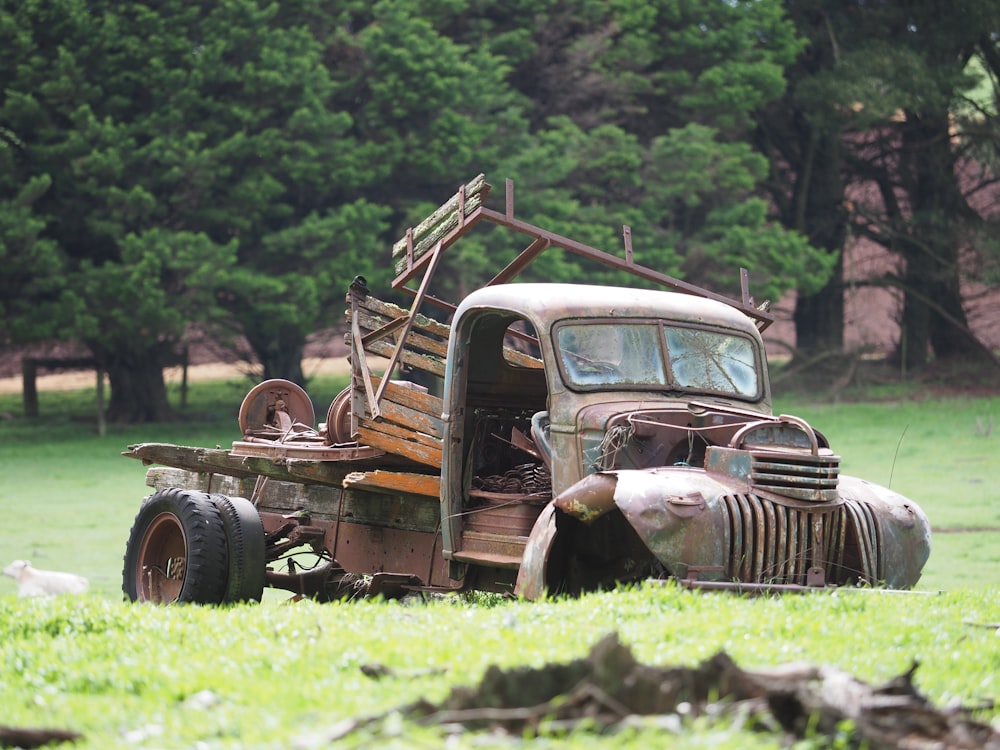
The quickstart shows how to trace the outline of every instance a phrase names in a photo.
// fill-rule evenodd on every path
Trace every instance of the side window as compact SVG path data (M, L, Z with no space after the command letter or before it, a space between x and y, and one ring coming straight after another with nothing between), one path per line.
M532 325L527 320L518 320L511 324L507 329L503 342L503 356L506 363L512 366L534 368L539 369L543 367L537 336Z

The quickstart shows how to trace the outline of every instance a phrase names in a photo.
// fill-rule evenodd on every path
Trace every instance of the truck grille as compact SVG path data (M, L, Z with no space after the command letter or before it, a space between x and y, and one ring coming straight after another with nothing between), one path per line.
M722 497L722 505L728 526L729 542L725 572L728 579L748 583L787 584L806 585L809 578L814 583L817 571L822 571L824 583L839 585L861 582L873 585L884 579L884 563L880 554L880 530L873 509L866 504L848 499L844 504L820 510L790 508L753 494L739 494Z
M832 502L838 497L839 457L835 455L820 455L761 452L753 449L751 456L750 481L753 487L791 498L816 502Z

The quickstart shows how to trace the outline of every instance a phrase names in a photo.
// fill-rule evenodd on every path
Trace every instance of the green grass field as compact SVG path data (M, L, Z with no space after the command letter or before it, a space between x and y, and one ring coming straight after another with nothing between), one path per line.
M928 515L935 531L931 556L918 588L945 590L964 587L1000 587L1000 483L996 482L1000 459L1000 398L947 398L840 404L812 404L800 401L778 404L775 409L804 417L827 436L833 449L844 459L840 471L889 487L918 502ZM988 424L998 425L989 431Z
M936 705L977 705L1000 694L1000 650L993 629L974 626L998 617L996 591L968 590L921 596L864 591L754 598L686 591L670 583L588 595L579 599L538 602L450 597L424 601L242 606L229 608L132 606L96 596L50 601L0 598L0 704L6 725L68 728L84 734L83 748L305 748L338 747L560 748L655 747L740 749L787 747L776 734L752 732L733 717L689 719L682 729L638 728L611 735L583 730L526 738L467 732L448 738L453 729L423 727L393 712L421 698L440 704L454 686L476 686L490 666L536 668L585 656L599 638L613 632L647 665L692 667L723 650L745 669L761 669L797 662L833 666L869 683L881 685L919 661L915 685ZM356 730L334 745L325 739L351 720L385 714L386 719ZM816 739L794 747L847 747ZM370 677L374 666L393 670L381 679ZM999 717L996 710L979 714L981 720Z
M538 665L580 657L605 633L616 631L642 661L690 666L722 649L748 669L801 661L834 665L868 681L885 681L920 660L916 685L938 705L954 700L969 704L1000 697L1000 637L981 625L1000 622L1000 490L995 480L1000 430L985 434L989 418L1000 424L1000 399L892 400L888 402L834 405L780 398L775 410L804 417L825 433L843 461L842 471L888 485L920 503L936 528L931 559L915 594L857 591L757 598L687 592L667 583L536 604L485 597L453 597L409 604L377 601L320 605L268 597L263 604L226 608L132 606L120 601L121 559L133 517L144 494L144 466L119 454L131 442L156 441L225 446L238 436L236 410L250 383L194 384L185 421L165 425L108 429L104 438L95 435L91 394L41 394L41 419L0 419L0 548L4 562L27 557L39 567L75 571L91 579L91 594L57 600L19 600L12 580L0 577L0 725L64 727L85 733L82 748L244 748L327 747L326 736L342 720L383 713L421 697L439 702L453 686L475 684L489 665ZM701 720L665 740L661 730L646 729L605 736L583 731L531 740L531 747L781 747L779 736L752 733L728 720ZM512 747L530 741L479 733L446 740L445 733L393 716L343 739L337 747ZM309 387L318 404L326 404L344 384L324 379ZM362 664L389 665L397 676L377 681L363 675ZM0 413L20 413L19 399L0 395ZM1000 709L983 715L1000 722Z

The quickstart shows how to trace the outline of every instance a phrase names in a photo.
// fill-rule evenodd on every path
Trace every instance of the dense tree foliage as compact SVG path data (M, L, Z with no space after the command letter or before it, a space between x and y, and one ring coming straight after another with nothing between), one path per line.
M185 89L171 61L189 52L176 40L187 37L182 25L197 29L197 20L189 10L173 27L163 28L162 17L126 3L105 14L99 4L67 1L20 4L3 14L0 53L5 80L2 121L17 140L7 152L6 190L19 190L22 205L32 204L34 223L41 227L10 253L7 263L29 265L35 278L23 294L13 296L10 326L15 336L70 336L85 342L109 374L112 387L110 418L134 420L164 417L167 404L160 371L167 353L199 310L212 306L213 295L234 260L232 243L218 243L180 219L186 200L197 201L198 186L183 173L197 166L190 154L198 138L188 131L184 120L171 122L172 108L161 92L168 87L183 97ZM36 264L35 257L48 255L51 262ZM135 402L129 395L142 391L144 399Z
M941 139L971 56L996 72L996 38L919 22L909 28L893 2L839 5L771 0L695 3L684 0L338 0L232 0L201 6L174 0L158 3L67 0L0 0L0 302L3 344L63 337L84 342L110 376L110 420L160 420L169 416L161 368L194 327L247 342L263 376L302 380L301 357L308 333L340 320L346 286L359 272L384 291L391 275L388 245L478 171L517 183L519 216L612 252L621 247L621 224L631 226L636 260L727 293L736 293L738 266L750 267L757 298L799 289L805 300L827 299L810 318L828 317L830 332L799 326L800 338L824 345L838 341L839 253L848 227L843 202L847 165L858 175L867 152L878 147L883 195L907 195L896 207L900 221L853 221L863 229L894 228L888 245L908 259L900 284L914 301L933 297L941 309L926 316L935 348L943 347L941 320L961 322L953 278L921 290L927 274L941 280L941 268L922 269L917 261L972 246L949 222L955 214L971 216L952 138L938 160L926 160L914 149ZM439 276L445 294L461 295L499 269L520 248L501 233L483 232L457 246ZM528 272L537 279L614 281L614 275L553 251ZM913 128L898 127L875 106L891 104ZM967 1L989 28L998 28L985 2ZM866 85L888 87L902 98L860 96ZM912 302L907 314L909 337L924 319ZM868 130L884 136L877 144L843 136ZM962 123L993 127L995 110ZM927 80L900 77L914 59ZM934 252L919 254L924 242L935 229ZM932 179L916 167L941 162ZM859 64L876 51L876 69Z
M818 289L828 277L831 262L808 245L803 236L775 222L757 188L768 163L746 145L750 112L784 89L783 69L800 47L777 2L695 4L670 0L568 2L564 0L526 0L509 10L509 4L484 2L454 20L447 32L471 45L504 56L511 66L509 82L528 103L529 132L510 143L498 160L500 175L513 177L519 189L518 211L546 226L602 248L621 251L621 224L629 224L638 261L734 295L738 289L738 267L754 268L753 287L759 297L775 297L793 286ZM491 239L463 244L454 283L463 292L483 280L485 271L512 252ZM543 258L527 275L609 281L615 277L600 269L580 268L575 260Z

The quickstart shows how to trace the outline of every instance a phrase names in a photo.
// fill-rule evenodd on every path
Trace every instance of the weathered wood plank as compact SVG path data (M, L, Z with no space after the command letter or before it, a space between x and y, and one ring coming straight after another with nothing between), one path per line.
M446 368L444 360L427 355L418 354L404 348L401 359L402 364L412 368L419 369L440 377L444 377ZM370 343L365 350L380 357L391 357L394 351L394 346L390 341L383 340Z
M374 296L370 295L357 301L358 306L368 312L373 318L380 316L386 318L376 328L395 319L407 316L410 312L394 304L380 300ZM414 318L414 327L428 334L446 339L450 336L450 326L418 313Z
M416 226L412 230L413 239L418 239L451 213L458 210L459 206L460 190L453 195ZM482 190L485 184L485 175L481 172L464 186L464 191L466 199ZM401 244L405 248L405 239L395 244L394 249Z
M544 365L541 359L532 356L509 347L504 347L504 358L510 363L520 367L536 369L542 369Z
M378 424L385 422L401 426L409 430L438 438L442 435L442 424L440 416L434 417L416 410L396 404L383 398L379 406L381 414L380 420L375 420L376 430ZM372 421L370 413L366 408L366 413L361 424L367 424Z
M379 459L361 462L337 462L319 461L287 458L282 461L290 478L295 480L335 486L338 482L342 482L344 476L365 466L378 463Z
M443 400L439 397L429 393L422 389L410 387L404 384L390 381L383 394L383 400L416 410L440 420L443 409ZM371 380L373 389L377 389L381 384L381 377L373 375Z
M174 487L182 489L210 492L218 492L232 496L249 497L256 483L256 477L236 477L228 475L194 471L175 467L155 466L147 470L145 479L146 485L155 490L159 490Z
M444 377L448 338L450 334L450 327L425 316L417 314L400 358L401 364L430 373L438 377ZM407 317L410 312L391 303L387 303L370 295L362 300L355 300L358 307L357 322L364 335L381 328L387 323ZM384 338L366 342L364 349L371 355L388 359L395 354L395 336L388 336ZM358 345L349 337L348 342L353 348Z
M159 464L187 469L194 471L208 471L236 476L246 476L257 473L245 462L244 457L233 457L227 450L189 447L163 443L144 443L130 445L121 455L138 459L145 464Z
M440 494L440 476L403 472L377 470L373 472L355 472L348 475L345 479L343 484L345 488L380 491L387 490L427 496L438 498Z
M440 504L438 498L415 494L409 494L396 491L389 493L343 489L344 510L340 520L387 528L429 532L434 533L438 527L440 516Z
M340 487L345 476L350 472L372 468L382 464L381 458L364 459L345 461L312 461L284 458L279 461L264 457L234 456L222 449L208 449L162 444L138 444L131 446L123 455L140 459L147 464L158 464L188 471L248 478L253 482L258 475L281 481L302 482Z
M315 469L311 477L293 474L288 469L288 459L277 459L254 457L245 458L248 467L254 470L256 474L281 481L316 483L339 486L345 474L362 467L356 462L320 461L312 462Z
M415 265L442 240L460 226L458 211L456 210L445 218L440 224L427 233L421 241L414 244L413 257L413 264ZM408 270L405 238L402 242L403 252L395 259L394 268L397 277L404 273ZM474 195L465 202L465 216L468 220L474 211L482 206L482 199L480 195Z
M414 246L413 259L414 263L431 247L449 231L458 226L459 192L456 193L413 229L411 233ZM465 199L464 212L466 217L482 204L482 190L485 185L485 175L481 173L464 186ZM406 269L407 255L407 241L405 237L393 244L392 255L397 274Z
M368 418L362 420L361 424L367 429L404 441L412 441L440 450L442 443L441 438L414 431L413 429L382 420L372 420ZM355 470L365 470L372 467L355 467Z
M407 348L414 351L420 351L444 358L447 354L447 339L435 338L423 334L420 327L414 325L407 337L406 344ZM371 316L363 311L358 314L358 321L363 333L373 331L382 327L378 324L381 318ZM383 339L378 339L366 342L366 349L369 349L376 341L395 342L395 336L388 336Z
M374 428L381 426L376 424L359 426L359 442L392 453L403 456L421 464L440 469L442 458L442 451L440 446L436 447L412 440L406 440L380 431Z

